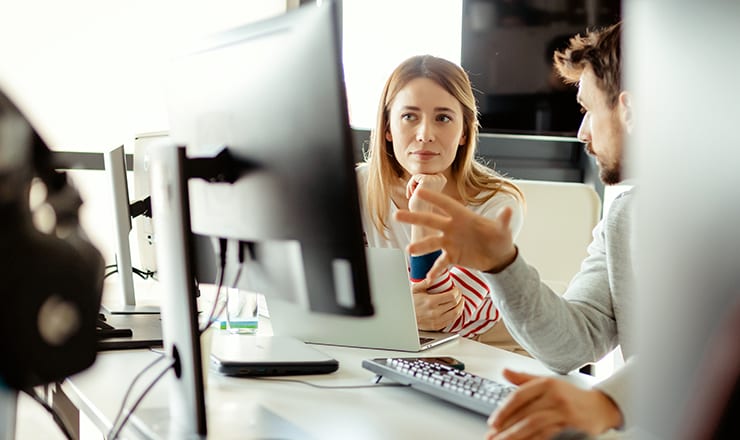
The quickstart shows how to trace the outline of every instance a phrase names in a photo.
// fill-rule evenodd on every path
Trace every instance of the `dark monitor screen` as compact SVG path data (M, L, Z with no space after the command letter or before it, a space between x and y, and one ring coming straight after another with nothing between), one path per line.
M620 20L621 12L621 0L590 1L586 0L570 0L535 2L500 0L463 0L461 64L469 74L479 106L482 132L493 133L527 134L572 136L576 134L582 118L576 99L577 87L564 84L554 71L552 59L554 51L567 47L569 38L590 28L613 24Z
M200 264L193 233L228 243L236 242L245 253L245 268L257 268L265 296L290 294L294 288L305 291L311 311L366 317L373 314L365 257L352 137L348 118L339 43L337 11L333 1L318 6L310 4L269 20L254 23L213 36L195 49L175 58L168 76L167 98L171 141L180 147L161 147L152 152L151 163L152 204L160 282L163 290L162 321L165 350L178 360L178 378L170 395L171 427L185 433L206 434L206 427L199 334L192 281ZM231 183L193 179L194 164L206 162L226 149L239 164L250 164L249 171Z
M177 59L168 87L170 137L174 143L186 146L188 158L212 157L225 147L238 159L253 163L257 168L233 184L215 184L200 180L190 181L190 207L193 232L209 236L258 243L264 254L285 254L281 262L300 260L296 270L302 272L311 309L319 312L365 315L372 314L365 263L361 221L354 169L355 160L351 130L349 126L336 19L332 13L334 4L305 6L273 19L235 29L213 36L195 50Z

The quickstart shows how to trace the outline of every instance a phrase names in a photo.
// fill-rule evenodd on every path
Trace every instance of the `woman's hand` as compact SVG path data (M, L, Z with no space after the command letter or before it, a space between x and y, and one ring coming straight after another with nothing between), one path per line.
M434 331L438 331L453 323L463 312L464 303L462 295L460 291L457 287L442 293L428 293L429 280L425 280L420 282L412 284L412 288L417 324L420 330Z
M406 187L406 196L409 201L409 210L415 212L431 212L433 207L431 204L414 196L415 190L418 188L423 188L434 191L441 192L444 188L447 181L445 176L441 174L418 174L412 176L408 181Z

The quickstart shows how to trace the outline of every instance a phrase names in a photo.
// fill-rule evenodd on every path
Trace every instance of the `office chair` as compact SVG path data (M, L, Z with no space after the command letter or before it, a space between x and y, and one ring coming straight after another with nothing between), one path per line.
M514 181L525 194L526 206L524 222L516 243L525 260L537 269L543 282L560 294L564 293L572 277L578 272L581 263L587 254L586 249L592 238L592 230L600 219L602 204L599 196L591 185L580 183L522 180Z

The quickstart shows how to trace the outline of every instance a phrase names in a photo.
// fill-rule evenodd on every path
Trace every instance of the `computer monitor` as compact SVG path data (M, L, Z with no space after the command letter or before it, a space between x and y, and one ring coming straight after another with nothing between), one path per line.
M215 35L194 50L176 58L168 77L168 103L171 140L188 148L157 148L151 159L152 197L160 282L163 286L162 319L166 351L179 359L171 406L175 429L203 435L206 431L200 351L194 298L191 294L193 271L192 232L235 242L247 250L248 266L264 266L265 295L290 293L284 285L269 283L280 279L272 272L278 260L285 277L301 281L308 307L315 312L365 316L373 314L365 257L351 131L349 124L339 43L337 10L333 1L299 8L277 17ZM251 164L251 170L234 183L216 183L193 179L196 159L213 157L225 149L234 157L233 163ZM218 180L217 171L206 177Z
M168 132L163 131L139 133L135 135L133 141L133 191L135 200L142 200L150 196L150 150L157 145L169 143ZM156 278L157 268L155 247L156 235L154 231L152 217L139 216L133 219L135 239L138 249L139 267L142 271L152 273Z
M103 308L111 314L155 314L160 312L159 307L137 304L135 294L131 248L130 243L130 233L132 229L132 216L128 188L127 170L124 147L120 146L109 151L104 154L104 165L110 180L113 199L116 246L116 265L120 288L120 302L104 303Z

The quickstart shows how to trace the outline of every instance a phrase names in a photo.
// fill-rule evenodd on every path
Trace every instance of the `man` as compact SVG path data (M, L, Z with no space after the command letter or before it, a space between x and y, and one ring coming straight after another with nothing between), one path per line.
M619 345L628 361L625 367L592 389L583 390L555 377L541 377L505 370L504 376L519 387L489 419L488 439L549 438L567 427L590 435L625 426L630 420L626 380L631 364L632 345L630 340L633 281L631 218L632 192L624 193L613 202L608 215L594 230L594 237L581 269L561 298L542 283L536 270L528 265L514 244L509 227L511 211L504 208L494 221L477 215L443 194L421 190L413 195L434 204L442 213L415 213L400 210L397 220L438 229L442 234L411 243L408 250L413 254L424 254L439 249L443 251L428 274L432 277L449 264L458 264L484 271L498 305L514 338L531 354L557 372L565 373L597 360ZM623 148L625 137L632 129L630 94L621 89L621 25L617 25L571 38L570 47L554 56L556 67L566 81L579 84L577 99L583 108L584 116L578 134L588 153L596 158L602 179L607 185L622 181Z

